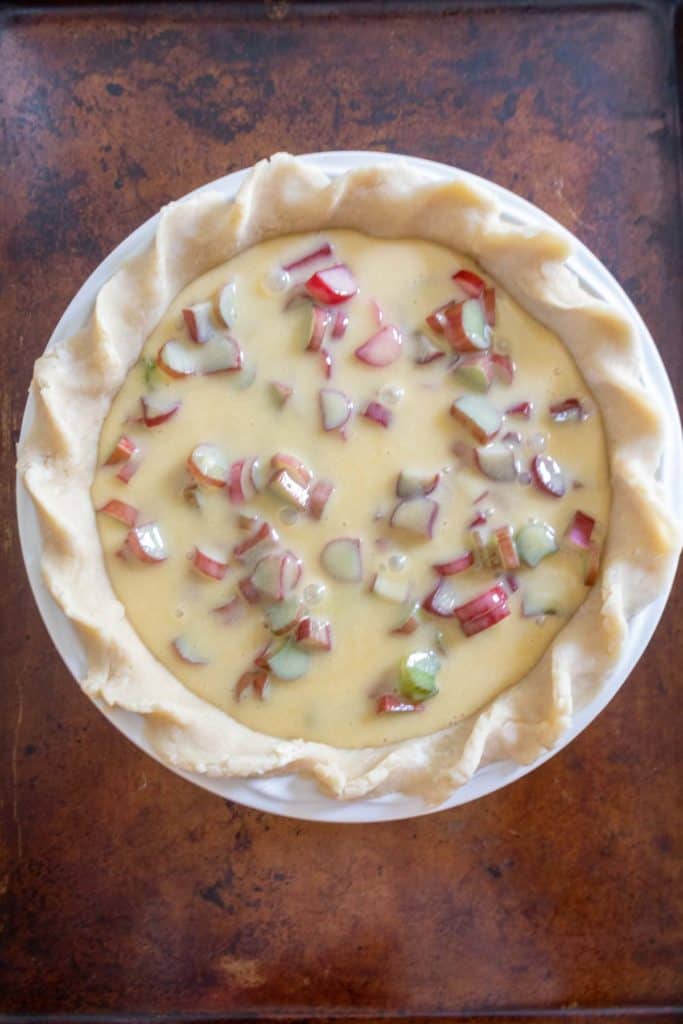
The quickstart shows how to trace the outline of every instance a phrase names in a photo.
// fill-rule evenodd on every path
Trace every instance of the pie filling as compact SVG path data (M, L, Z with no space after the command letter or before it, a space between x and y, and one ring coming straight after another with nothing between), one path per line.
M350 747L372 746L433 732L473 713L528 672L586 596L597 575L610 501L607 452L599 410L565 346L467 259L439 245L413 239L388 241L336 229L323 236L288 236L257 245L193 282L178 296L147 342L113 403L103 428L92 492L108 574L130 621L147 647L187 688L259 732Z

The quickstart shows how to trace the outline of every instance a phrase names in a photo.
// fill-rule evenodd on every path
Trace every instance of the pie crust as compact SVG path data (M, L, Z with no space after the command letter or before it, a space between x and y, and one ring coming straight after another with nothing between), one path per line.
M334 179L285 153L257 163L233 200L209 192L165 207L152 246L121 268L99 292L91 319L81 331L37 360L34 373L35 420L19 451L19 469L38 510L44 538L42 569L49 591L77 629L87 654L88 672L80 684L89 695L145 716L146 733L155 752L170 765L212 776L250 777L293 770L313 777L328 792L345 799L393 791L417 793L432 804L443 801L481 766L505 757L528 764L557 743L576 712L600 691L623 649L630 618L669 587L680 550L681 530L657 477L666 435L655 398L646 392L637 338L629 321L587 293L565 263L571 251L565 237L551 230L532 230L507 224L487 190L459 179L435 185L397 158L395 164L352 171ZM609 451L612 503L600 578L532 671L475 715L433 734L376 748L346 749L300 740L284 740L253 731L190 692L144 647L109 583L89 492L96 468L98 435L111 403L146 340L177 293L191 281L259 241L290 233L316 231L334 227L352 228L377 237L420 237L470 255L536 319L558 334L571 353L601 410Z

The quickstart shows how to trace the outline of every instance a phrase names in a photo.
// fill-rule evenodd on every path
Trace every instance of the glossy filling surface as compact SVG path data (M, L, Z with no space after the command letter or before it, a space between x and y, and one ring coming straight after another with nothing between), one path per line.
M596 405L564 345L466 259L442 247L414 239L387 242L340 229L321 236L292 236L262 243L201 278L180 293L148 341L113 403L102 431L93 497L109 578L142 642L191 690L257 731L350 747L369 746L433 732L475 711L530 670L586 595L597 571L610 502L606 445Z

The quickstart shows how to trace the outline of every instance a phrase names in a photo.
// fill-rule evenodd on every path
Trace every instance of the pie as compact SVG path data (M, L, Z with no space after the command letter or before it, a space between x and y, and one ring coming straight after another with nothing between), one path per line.
M149 740L164 761L218 777L300 771L342 799L399 790L440 802L484 763L505 757L528 763L559 740L577 710L599 691L620 655L632 616L669 585L681 542L657 478L665 434L655 398L645 392L637 343L629 321L590 296L566 267L567 243L555 233L510 227L487 192L457 179L447 184L428 183L403 163L351 172L334 179L283 153L256 165L233 201L212 192L168 206L161 216L154 244L101 288L92 318L82 331L38 360L34 373L35 422L19 453L20 470L40 513L44 536L43 573L53 596L77 627L89 657L85 692L144 715Z

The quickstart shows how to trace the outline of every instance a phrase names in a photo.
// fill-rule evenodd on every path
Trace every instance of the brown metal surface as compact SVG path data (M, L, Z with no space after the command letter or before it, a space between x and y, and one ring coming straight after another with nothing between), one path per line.
M418 12L388 4L353 14L341 5L295 7L282 2L261 6L168 7L10 15L0 22L2 403L3 684L0 688L0 1013L68 1013L191 1014L472 1014L496 1010L673 1006L683 1002L681 668L682 591L677 589L650 648L619 695L589 730L541 770L473 806L410 822L347 827L298 823L230 805L174 777L123 739L79 693L48 639L28 590L14 525L12 456L32 365L73 292L110 249L167 200L276 150L367 149L403 151L461 165L526 195L577 233L616 274L644 313L676 387L683 381L680 225L668 5L483 9L424 4Z

